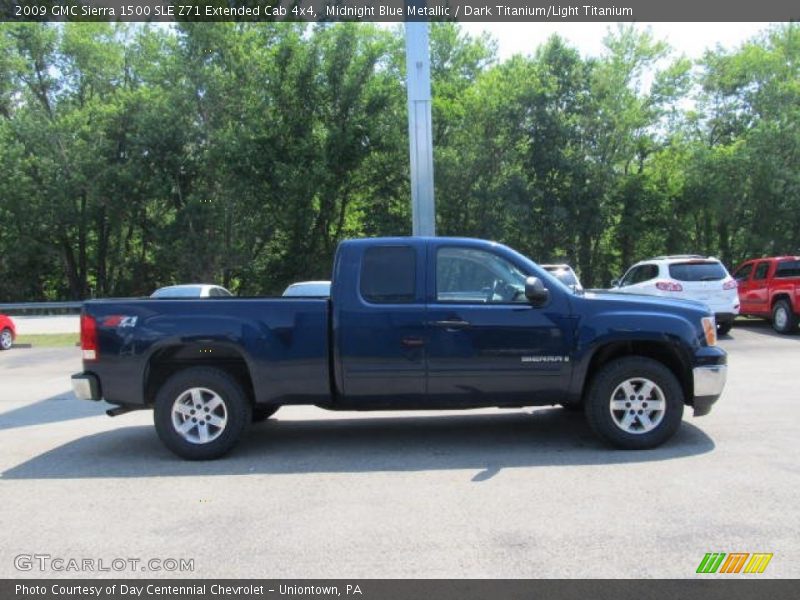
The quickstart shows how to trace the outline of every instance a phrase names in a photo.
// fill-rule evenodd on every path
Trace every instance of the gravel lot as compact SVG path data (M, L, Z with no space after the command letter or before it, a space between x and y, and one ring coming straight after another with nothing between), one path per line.
M580 416L555 408L518 411L486 410L452 413L334 413L303 407L282 409L271 421L256 426L229 458L211 463L184 463L165 450L156 437L149 412L138 412L111 419L103 414L105 406L76 400L69 391L69 375L80 369L79 349L15 349L0 354L0 507L0 577L81 576L73 572L15 570L14 557L20 554L46 554L67 559L194 558L195 572L169 573L128 569L103 576L296 577L692 577L705 552L774 552L774 558L762 577L800 577L800 463L798 459L798 368L800 364L800 335L778 336L764 323L739 324L721 343L731 353L728 388L710 416L694 419L687 410L681 432L663 448L642 452L613 451L597 443Z

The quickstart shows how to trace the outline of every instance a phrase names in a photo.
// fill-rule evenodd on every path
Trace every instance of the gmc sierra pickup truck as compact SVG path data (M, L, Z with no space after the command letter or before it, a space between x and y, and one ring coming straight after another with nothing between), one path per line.
M721 393L726 379L726 353L716 346L716 325L708 308L700 303L609 293L576 293L526 257L498 243L458 238L383 238L342 241L335 257L330 298L243 298L98 300L85 302L81 317L82 372L72 377L76 396L89 400L103 399L117 406L107 412L113 416L133 409L152 408L157 435L170 450L186 459L216 459L231 450L252 422L270 417L280 406L304 404L335 410L453 409L555 405L584 410L590 427L606 442L623 449L650 449L668 440L680 426L685 405L692 406L695 416L707 414Z

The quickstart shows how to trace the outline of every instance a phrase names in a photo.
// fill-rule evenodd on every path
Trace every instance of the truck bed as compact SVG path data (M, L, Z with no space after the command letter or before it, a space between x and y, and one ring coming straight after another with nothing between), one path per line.
M257 403L284 403L327 404L330 400L329 301L325 299L263 298L140 299L91 300L85 304L85 314L95 318L98 332L98 354L101 359L91 363L91 369L103 383L102 395L111 403L130 405L141 404L151 399L155 388L172 370L187 362L222 360L247 367L252 376L252 393ZM163 376L149 377L150 367L155 361L164 372ZM151 382L145 390L146 379Z

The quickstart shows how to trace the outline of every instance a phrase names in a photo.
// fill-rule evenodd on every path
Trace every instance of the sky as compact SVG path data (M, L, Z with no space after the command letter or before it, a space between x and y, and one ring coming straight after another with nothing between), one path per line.
M576 47L583 56L599 56L603 49L602 41L609 27L615 27L615 23L567 23L529 22L525 23L461 23L461 27L470 34L478 34L483 31L490 33L497 41L499 58L503 60L515 54L530 54L551 35L556 33ZM649 27L656 39L666 41L675 51L676 55L684 54L691 59L700 58L705 50L719 45L728 49L733 49L768 27L769 23L744 22L740 23L638 23L637 28Z

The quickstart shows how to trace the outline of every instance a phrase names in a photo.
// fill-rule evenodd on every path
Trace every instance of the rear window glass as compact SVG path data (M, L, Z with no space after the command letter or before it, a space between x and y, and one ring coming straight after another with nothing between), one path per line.
M369 302L376 303L412 303L415 298L415 285L416 259L414 250L407 246L386 246L370 248L366 250L363 260L360 285L362 297Z
M781 278L794 277L800 277L800 260L793 260L791 261L784 261L779 263L776 270L775 277Z
M717 262L689 262L685 263L676 263L669 265L669 272L672 279L691 282L696 281L716 281L724 279L727 274L721 263Z

